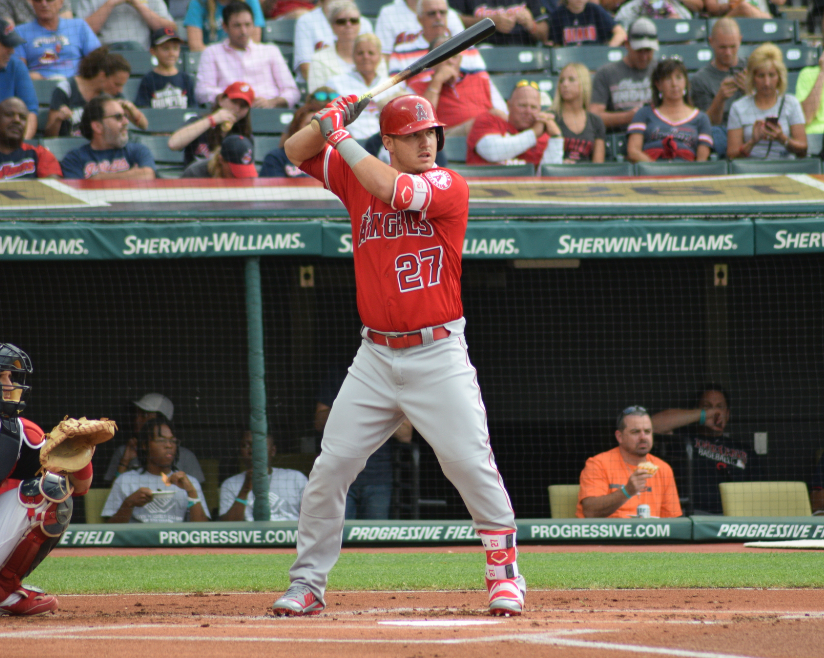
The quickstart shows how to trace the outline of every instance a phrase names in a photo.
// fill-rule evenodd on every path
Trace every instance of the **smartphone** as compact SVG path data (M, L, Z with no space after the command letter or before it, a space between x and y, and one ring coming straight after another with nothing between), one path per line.
M770 116L765 118L766 123L774 126L778 126L778 117L774 116Z

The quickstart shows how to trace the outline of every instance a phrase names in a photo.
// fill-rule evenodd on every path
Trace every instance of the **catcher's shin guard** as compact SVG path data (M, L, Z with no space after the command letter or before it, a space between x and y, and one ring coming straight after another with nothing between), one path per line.
M517 551L514 530L496 531L487 531L481 530L479 534L486 552L486 583L489 595L489 610L491 614L499 616L520 615L523 610L526 586L523 578L519 573L517 563Z
M69 524L74 504L70 496L71 488L67 483L65 477L53 474L47 474L40 478L34 478L23 481L18 489L18 499L22 507L26 508L29 524L27 529L0 569L0 601L20 588L22 579L31 573L57 544Z

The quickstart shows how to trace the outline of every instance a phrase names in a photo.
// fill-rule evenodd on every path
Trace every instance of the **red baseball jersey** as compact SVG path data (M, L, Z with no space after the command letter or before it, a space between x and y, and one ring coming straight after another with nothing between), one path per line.
M316 156L302 163L301 169L323 183L325 187L340 198L350 215L352 231L358 307L361 320L365 326L382 332L409 332L455 320L463 316L460 285L462 248L467 226L469 190L465 180L453 171L436 167L420 175L430 190L430 203L419 212L405 210L397 211L365 190L349 166L333 148L328 146Z
M471 165L483 165L492 164L480 156L475 150L477 144L485 135L494 134L503 136L518 134L519 131L506 120L490 113L486 113L477 117L467 138L467 154L466 164ZM537 140L537 144L533 147L517 156L518 159L535 165L539 165L549 141L549 135L545 132Z
M60 164L51 152L42 146L33 146L24 142L21 147L9 154L0 154L0 180L25 179L32 179L53 176L62 177L62 170Z
M436 109L438 120L450 127L463 123L493 108L490 85L492 84L486 70L463 74L456 83L442 86ZM408 81L407 85L416 94L423 96L432 78L432 70L428 70Z

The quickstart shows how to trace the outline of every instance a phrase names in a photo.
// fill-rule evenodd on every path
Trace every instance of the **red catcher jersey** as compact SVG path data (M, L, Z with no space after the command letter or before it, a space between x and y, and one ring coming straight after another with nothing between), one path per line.
M421 175L431 187L431 202L424 211L397 211L365 190L352 171L336 150L328 146L316 156L302 163L301 169L321 182L343 202L351 218L358 308L364 326L383 332L409 332L455 320L463 316L460 285L462 248L467 226L469 190L465 180L453 171L435 167Z

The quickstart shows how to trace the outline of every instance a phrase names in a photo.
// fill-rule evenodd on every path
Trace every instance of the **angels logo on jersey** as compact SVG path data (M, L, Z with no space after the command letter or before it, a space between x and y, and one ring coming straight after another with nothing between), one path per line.
M442 190L446 190L451 186L452 180L450 173L442 169L431 169L423 174L434 186Z

